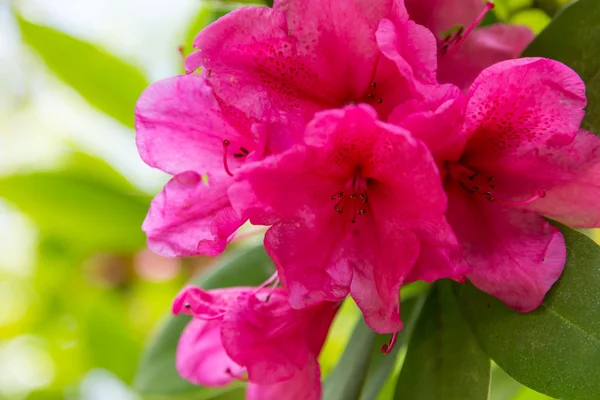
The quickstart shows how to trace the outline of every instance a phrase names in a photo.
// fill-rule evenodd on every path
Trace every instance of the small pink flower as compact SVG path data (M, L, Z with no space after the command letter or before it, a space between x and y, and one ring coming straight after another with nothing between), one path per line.
M403 283L417 279L434 280L443 277L456 277L463 272L455 269L448 252L456 245L454 236L443 216L446 209L446 200L437 169L427 148L403 129L378 121L376 111L366 104L319 113L306 129L303 145L296 146L284 153L271 156L263 161L240 169L236 177L239 182L231 187L229 194L235 208L256 224L275 224L265 235L265 248L276 264L280 277L289 290L291 307L299 308L323 301L339 301L350 292L363 312L370 327L381 333L391 333L402 329L399 314L399 289Z
M413 129L414 134L430 144L439 163L445 165L445 187L449 198L448 219L464 248L464 263L473 269L468 277L477 287L497 297L513 308L522 311L531 311L539 306L545 294L559 277L565 265L566 249L561 232L541 216L549 217L578 228L600 227L600 186L600 139L588 132L580 129L586 103L584 84L575 72L559 62L537 58L524 58L499 63L487 69L476 79L466 97L467 103L462 127L457 128L456 117L462 118L461 104L465 101L458 90L451 87L441 88L437 96L424 103L427 109L411 113L411 107L402 106L392 114L392 121Z
M294 310L289 307L287 296L283 289L274 289L270 294L258 293L256 288L231 288L206 291L193 287L188 287L181 292L174 301L173 310L175 314L185 313L194 317L181 336L177 353L177 369L183 377L196 384L208 386L223 386L235 379L248 379L248 399L275 400L282 398L319 400L321 396L320 372L317 359L338 306L336 303L323 303L301 310Z
M277 135L270 135L274 125L265 122L259 123L215 96L205 79L197 75L172 77L153 84L141 95L136 107L136 139L140 155L145 162L174 176L152 202L150 210L142 228L147 234L149 247L154 251L165 256L191 256L199 254L216 255L223 251L229 238L244 221L232 210L226 191L233 181L230 174L248 160L259 159L271 151L280 151L290 145L292 138L285 135L285 129L278 129Z
M439 41L438 81L442 83L452 83L467 91L474 79L486 68L498 62L519 57L521 53L534 38L534 33L528 28L524 26L496 23L485 27L477 28L470 33L465 32L475 23L479 23L478 18L487 3L483 0L405 0L410 17L419 24L423 25L430 29ZM468 35L460 45L456 46L456 42L460 40L463 34Z
M187 71L191 73L200 67L219 97L259 119L273 110L293 124L298 124L303 128L316 111L339 107L352 103L370 103L383 118L400 102L418 95L420 84L435 84L436 62L436 42L431 32L409 20L403 0L276 0L273 8L259 7L243 7L221 18L201 31L193 42L198 50L186 58Z

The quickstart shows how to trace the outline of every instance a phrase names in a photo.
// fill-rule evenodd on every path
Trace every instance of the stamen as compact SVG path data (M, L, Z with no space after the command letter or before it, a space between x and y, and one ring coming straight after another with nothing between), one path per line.
M484 8L469 27L463 33L459 31L459 39L446 50L442 55L450 55L454 53L466 39L469 35L483 20L489 11L495 7L493 0L488 0L485 5Z
M231 171L229 170L227 160L227 156L228 148L230 144L230 141L226 139L225 138L222 142L223 146L223 162L225 171L229 176L233 177L233 175Z
M241 151L247 155L249 154L249 151L243 147L240 147L240 151Z
M386 355L390 353L392 351L397 339L398 333L399 332L396 332L392 334L392 335L389 342L387 344L383 344L381 347L381 352Z
M496 203L508 206L520 206L529 204L536 200L543 198L547 195L546 194L545 190L540 190L540 191L530 198L522 201L516 202L506 201L500 200L493 198L491 198L487 199L491 202L495 201Z

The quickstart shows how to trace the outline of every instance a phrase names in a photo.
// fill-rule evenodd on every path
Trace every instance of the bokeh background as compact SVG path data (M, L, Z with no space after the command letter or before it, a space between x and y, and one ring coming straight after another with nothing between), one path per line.
M132 384L140 355L161 317L167 313L172 299L185 281L215 261L203 257L179 260L161 258L145 249L145 237L140 227L152 196L159 191L167 176L142 164L134 144L133 109L138 95L151 82L182 72L182 54L190 52L192 38L202 27L242 4L222 1L181 0L0 0L0 399L29 399L142 400ZM495 17L502 21L525 24L538 33L566 0L496 0ZM322 357L324 373L333 365L348 339L355 311L347 306L335 325ZM493 392L492 400L514 399L523 400L548 399L511 381ZM495 369L495 382L506 382L510 379Z

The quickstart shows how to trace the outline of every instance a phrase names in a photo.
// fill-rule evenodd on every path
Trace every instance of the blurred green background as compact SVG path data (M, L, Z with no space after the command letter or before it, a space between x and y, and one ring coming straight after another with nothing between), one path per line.
M139 357L157 322L168 311L172 298L188 278L215 262L203 257L182 260L166 259L147 251L140 227L152 197L169 177L144 165L139 158L134 144L133 109L136 99L148 83L182 72L180 46L189 54L192 38L201 28L241 3L192 0L42 0L0 1L0 399L142 399L132 386ZM496 0L495 13L497 20L527 24L538 33L550 20L551 16L566 0ZM348 305L334 326L322 358L325 374L334 365L349 336L357 311ZM497 370L492 400L546 398L515 383Z

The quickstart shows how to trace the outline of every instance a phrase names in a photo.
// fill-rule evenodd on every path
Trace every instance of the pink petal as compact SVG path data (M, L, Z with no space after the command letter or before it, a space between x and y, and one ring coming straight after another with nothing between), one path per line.
M328 320L327 324L321 326L327 331L337 308L334 303L326 303L311 309L295 310L290 308L285 293L281 288L271 294L268 300L259 300L255 295L243 294L238 298L236 306L231 308L223 320L221 335L226 350L233 360L247 368L249 380L254 383L269 384L280 382L291 378L306 367L316 356L309 347L308 336L315 335L321 339L324 333L311 331L315 322L321 319Z
M464 96L458 88L452 85L442 85L429 87L423 99L412 99L397 106L387 120L391 123L397 125L409 131L417 138L425 143L436 160L451 161L457 161L462 154L468 136L460 133L464 117L464 111L466 103Z
M485 198L469 195L456 185L452 184L447 187L449 199L448 218L464 248L465 254L464 262L473 268L468 277L478 288L497 297L509 306L524 313L539 307L546 293L561 275L566 259L566 249L564 240L559 230L548 223L536 213L521 209L487 202Z
M499 63L483 71L473 84L468 94L468 101L464 131L473 134L463 158L464 164L490 171L507 166L521 157L537 153L537 149L549 146L559 146L572 142L578 130L584 114L583 108L586 104L584 83L576 73L563 64L552 60L537 58L524 58Z
M201 289L193 286L187 286L177 296L173 302L172 310L173 314L177 315L182 313L193 316L196 318L209 320L216 319L222 319L225 312L235 304L238 297L243 293L247 292L251 292L255 289L247 287L237 287L218 289L207 291Z
M577 228L593 228L600 227L600 172L600 138L584 130L580 130L572 143L561 148L550 148L543 152L538 153L538 158L524 168L526 177L537 183L543 182L546 196L526 206L526 208L564 223Z
M142 226L148 237L148 245L150 249L164 256L191 256L202 254L213 256L220 254L225 248L229 237L241 226L243 222L231 207L227 195L227 189L232 179L227 176L210 179L208 184L204 183L200 175L192 171L188 171L175 176L154 199L151 204L149 212Z
M405 90L409 90L412 96L417 96L422 84L435 84L437 67L436 52L436 40L429 30L410 21L401 24L395 23L388 19L381 19L376 34L378 45L381 51L387 58L395 63L400 75L405 81Z
M332 215L330 219L319 216L298 223L293 220L279 223L270 228L265 237L265 249L273 260L281 278L289 292L289 301L292 307L297 308L306 307L322 301L340 301L348 294L353 272L352 268L354 264L350 259L353 255L352 249L344 246L342 229L337 220L337 215Z
M405 4L411 19L417 23L425 26L433 32L436 37L441 37L445 36L445 32L453 27L458 25L466 27L470 25L484 8L484 0L405 0Z
M494 24L490 26L479 28L472 32L456 51L442 56L439 61L438 72L438 80L442 83L451 83L459 86L462 90L466 91L479 74L486 68L502 61L517 58L533 39L535 35L528 27L516 25Z
M177 351L176 366L178 372L182 377L195 384L205 386L214 387L225 386L233 380L232 375L226 371L239 371L241 367L231 360L224 350L220 335L221 321L204 321L197 319L192 319L183 332L179 340Z
M194 47L199 50L190 55L186 61L186 69L190 72L202 66L207 77L221 98L238 108L244 110L259 119L282 112L291 116L292 120L308 120L316 110L322 108L324 102L329 104L331 93L316 90L329 88L313 69L312 52L305 53L299 48L297 39L291 35L284 14L280 11L264 7L242 7L221 18L201 31L194 41Z
M140 97L136 106L136 142L141 156L147 164L173 174L184 172L190 170L203 174L208 172L223 171L223 139L228 139L232 144L232 148L246 147L249 151L254 148L250 133L250 121L234 108L222 106L205 80L199 76L192 75L172 77L152 84Z
M309 363L300 371L295 374L292 378L272 385L263 385L252 383L248 384L246 395L247 400L279 400L283 399L290 400L321 400L321 392L320 371L318 363L315 359L311 359Z

